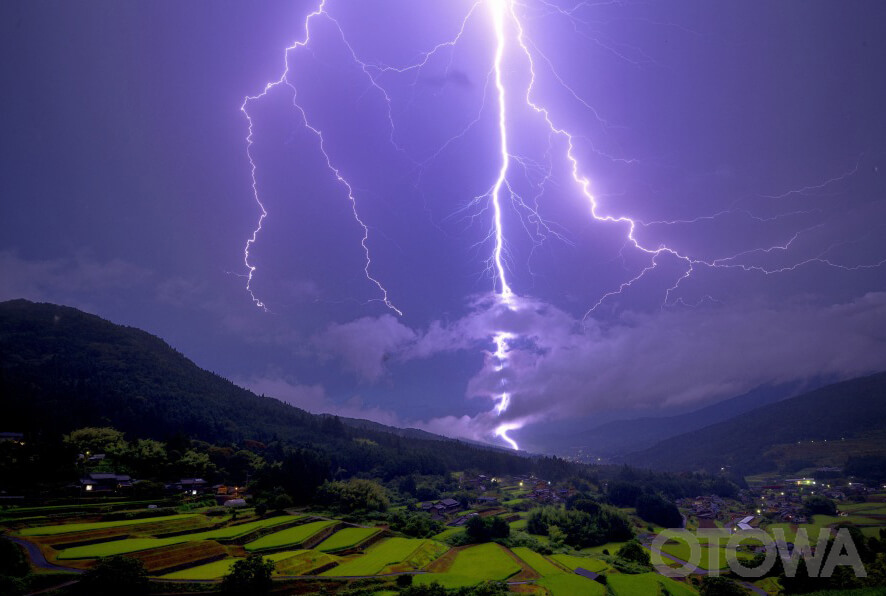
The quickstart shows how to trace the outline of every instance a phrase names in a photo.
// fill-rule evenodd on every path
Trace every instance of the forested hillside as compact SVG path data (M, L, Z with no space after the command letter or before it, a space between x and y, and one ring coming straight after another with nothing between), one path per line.
M494 473L536 473L554 479L575 472L577 465L553 458L529 458L414 431L395 435L372 423L357 428L332 417L311 414L272 398L257 395L199 367L157 337L137 329L114 324L74 308L18 300L0 303L0 384L5 430L55 436L86 426L112 426L132 437L163 439L178 434L213 443L238 442L247 439L266 443L277 442L313 448L329 458L333 469L370 473L387 478L407 473L435 474L472 467Z
M728 466L738 473L747 474L776 469L776 461L770 451L774 446L800 443L800 452L804 443L811 447L813 441L837 441L853 439L886 429L886 372L834 384L773 404L756 409L723 422L667 439L650 448L627 456L626 461L630 464L666 470L689 470L704 469L714 472Z

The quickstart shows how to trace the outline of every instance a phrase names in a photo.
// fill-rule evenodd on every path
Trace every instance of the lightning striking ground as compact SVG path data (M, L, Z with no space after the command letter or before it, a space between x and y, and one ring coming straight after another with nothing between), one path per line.
M570 241L539 213L539 199L553 176L554 150L567 168L578 197L586 203L588 216L596 222L622 227L626 244L648 259L636 274L590 303L584 315L586 321L604 302L624 293L658 267L664 257L682 263L683 270L664 291L662 306L686 304L682 297L672 297L699 268L730 269L767 275L781 273L814 264L848 270L877 268L886 265L886 259L858 265L839 263L827 255L838 246L833 244L813 257L796 259L792 264L769 267L745 261L748 257L789 252L800 237L818 226L797 230L781 242L714 257L702 257L665 244L652 245L643 240L643 232L654 226L688 225L734 215L762 223L817 212L813 209L787 212L764 218L744 209L733 208L705 216L679 220L644 221L633 217L608 213L591 189L592 183L578 156L577 140L581 138L559 123L559 117L535 98L542 72L591 115L604 131L611 124L567 83L552 61L531 38L519 10L528 10L531 4L520 0L479 0L470 5L455 35L420 54L415 62L399 66L373 63L358 56L348 41L341 26L326 10L327 0L322 0L304 21L304 37L285 49L285 68L279 80L268 83L260 94L246 97L241 108L247 120L246 153L249 160L253 197L260 210L259 222L245 246L246 288L257 307L267 308L252 288L256 269L250 251L255 246L268 213L259 193L258 166L253 158L254 124L247 107L280 86L288 88L305 127L315 135L331 175L345 189L355 220L363 229L364 274L379 292L385 306L398 314L403 313L390 302L386 288L370 273L369 228L360 217L354 189L330 157L322 130L313 125L305 109L298 102L297 85L290 78L290 54L311 44L311 21L324 17L335 25L350 56L385 102L391 144L403 151L396 141L392 105L393 100L382 81L383 76L413 76L413 86L423 68L444 51L452 51L467 33L467 24L478 17L486 19L491 40L490 69L479 112L464 130L453 136L425 160L414 161L419 172L481 120L490 86L495 96L498 165L490 175L491 185L457 212L469 212L470 222L482 216L490 217L488 234L480 242L492 245L486 264L498 306L513 312L521 307L521 298L509 277L510 259L504 213L506 205L511 206L536 247L550 237ZM519 337L514 332L501 328L488 330L496 351L489 354L501 379L490 415L501 420L490 433L517 450L519 444L507 433L521 429L527 418L507 419L507 411L520 392L505 382L512 342ZM510 108L515 97L542 122L548 133L547 163L539 163L514 153L509 144L513 127ZM585 35L582 28L589 23L575 16L581 11L594 9L593 3L581 2L567 10L548 0L534 0L539 15L569 19L577 33ZM857 174L859 163L853 169L820 183L761 198L780 199L813 194ZM514 169L527 179L537 174L536 195L528 201L515 190ZM631 64L638 64L613 47L592 37L588 38ZM509 81L506 72L522 72L527 82L519 87ZM592 147L594 153L623 164L632 165L636 160L606 156ZM643 63L652 63L638 50Z

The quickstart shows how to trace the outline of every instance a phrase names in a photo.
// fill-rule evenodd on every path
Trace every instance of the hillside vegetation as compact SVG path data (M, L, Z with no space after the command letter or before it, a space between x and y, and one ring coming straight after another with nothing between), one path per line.
M624 459L629 464L666 470L703 470L716 471L728 466L738 473L749 474L777 469L786 449L774 447L791 444L800 446L791 450L795 455L817 454L813 443L854 441L856 450L868 454L886 454L886 445L875 438L862 450L858 442L867 437L878 437L877 431L886 430L886 372L829 385L780 402L761 407L723 422L667 439L648 449L631 454ZM827 450L828 454L833 453L836 448Z

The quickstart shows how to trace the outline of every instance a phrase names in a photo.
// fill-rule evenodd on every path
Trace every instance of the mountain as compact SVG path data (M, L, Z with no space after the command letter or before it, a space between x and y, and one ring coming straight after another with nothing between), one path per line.
M553 478L575 472L576 465L549 458L532 458L451 439L414 429L395 429L367 421L339 419L328 415L314 415L272 398L257 395L199 367L157 337L138 329L117 325L70 307L16 300L0 303L0 407L3 430L55 437L84 426L112 426L127 433L128 437L166 439L178 434L216 444L239 443L246 439L267 443L279 442L309 448L327 457L333 469L370 473L385 478L416 472L429 474L474 467L493 473L539 473Z
M777 467L777 458L787 445L797 446L794 455L813 452L813 442L821 443L826 440L833 443L864 442L866 437L878 437L886 428L886 372L833 384L772 404L758 408L725 421L660 441L651 447L628 455L624 459L627 464L664 470L702 470L715 471L725 466L744 474L771 470ZM880 451L886 448L880 443Z
M552 436L540 441L552 451L566 455L573 455L580 450L586 454L614 458L650 447L662 440L726 420L754 409L795 395L809 386L801 381L773 386L763 386L742 395L721 401L697 410L677 415L656 417L645 417L609 422L580 433L563 436Z

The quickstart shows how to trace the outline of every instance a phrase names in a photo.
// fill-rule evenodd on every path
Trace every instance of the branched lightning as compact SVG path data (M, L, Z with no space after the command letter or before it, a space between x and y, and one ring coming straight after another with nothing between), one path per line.
M505 229L505 208L510 207L533 243L533 251L551 236L569 244L561 227L541 216L539 202L548 184L553 182L553 162L556 149L568 170L579 197L586 203L589 216L597 222L621 226L624 230L624 247L631 247L649 259L637 273L594 301L584 315L585 320L608 300L627 291L667 260L682 263L682 271L665 291L661 308L674 305L695 306L674 295L699 268L731 269L768 275L787 272L813 263L848 270L871 269L886 265L886 259L862 265L841 264L828 256L840 244L834 244L814 256L786 265L768 267L747 261L749 257L788 253L801 236L820 226L812 226L793 233L781 243L715 257L699 257L663 243L655 246L643 241L642 232L654 226L673 226L736 216L763 223L820 212L816 209L798 210L765 217L734 207L713 214L686 219L646 221L624 215L607 213L591 189L591 181L579 160L576 141L583 138L568 130L551 111L537 100L535 91L542 72L593 116L603 130L613 126L563 78L552 61L530 37L519 12L534 3L542 17L550 15L569 19L576 31L584 37L587 22L577 18L575 13L598 4L580 1L571 8L563 8L548 0L478 0L471 5L454 36L419 54L412 63L396 66L364 60L351 46L339 22L326 12L326 0L321 0L319 6L304 19L304 38L285 49L285 68L279 80L268 83L260 94L246 97L241 108L247 120L246 152L249 159L253 196L261 211L257 226L245 245L246 288L257 307L266 308L251 288L256 268L250 258L250 250L256 242L268 213L258 191L257 165L253 157L254 124L247 107L281 85L288 88L305 127L315 135L329 171L346 191L354 219L363 229L364 274L376 286L386 307L402 314L389 300L386 288L370 273L369 228L360 217L354 190L330 156L322 130L313 124L298 98L297 86L290 78L289 54L310 44L310 27L312 20L323 17L335 26L351 58L369 80L369 88L384 98L391 143L402 152L395 135L392 100L384 85L385 77L413 76L413 89L422 70L444 51L452 52L466 33L468 24L485 6L492 40L489 69L479 111L466 126L423 160L413 161L420 176L424 168L480 122L487 108L487 96L494 93L496 117L497 165L489 177L489 186L453 213L465 215L470 222L482 217L489 217L488 233L476 245L492 246L486 264L498 305L512 312L520 308L520 299L509 279L508 235ZM509 145L513 103L516 99L547 128L548 144L544 163L516 154ZM515 388L507 385L504 379L512 343L518 336L504 328L489 331L496 351L489 353L502 382L493 396L494 405L489 415L502 418L514 400ZM813 195L858 173L861 158L854 168L822 182L761 198L783 199L796 195ZM524 426L524 420L501 420L492 433L517 450L519 445L507 434ZM619 57L634 64L653 62L635 48L641 60L632 60L610 44L588 37ZM506 72L523 68L526 82L519 89L509 82ZM534 195L524 197L517 191L516 174L529 182ZM591 146L592 151L612 160L631 165L635 160L610 157ZM698 303L717 300L705 295Z
M322 131L311 123L305 110L298 102L298 93L296 85L290 80L290 53L298 49L307 47L311 40L310 25L315 18L325 17L337 27L347 48L371 81L371 85L382 93L388 107L387 114L391 127L391 142L394 143L393 121L390 108L390 98L384 90L369 73L367 65L357 59L338 22L326 12L326 0L322 0L317 8L307 15L304 22L304 38L286 48L284 54L284 70L278 80L267 83L261 93L245 98L240 108L248 122L248 133L246 139L246 151L249 162L253 197L261 212L257 226L244 247L244 263L247 269L247 277L246 288L257 307L267 310L266 306L256 295L252 287L256 266L250 262L250 250L256 242L268 213L258 191L257 166L252 154L252 148L254 144L254 121L248 110L249 103L265 98L272 90L282 85L290 89L292 94L292 103L301 116L304 126L317 137L319 149L325 160L327 167L338 183L345 188L355 221L362 229L361 245L364 255L364 273L367 279L377 287L381 294L381 300L386 307L400 315L403 313L390 301L386 288L370 273L371 261L370 251L368 245L369 229L358 213L356 197L352 186L334 164L326 148L326 142Z

